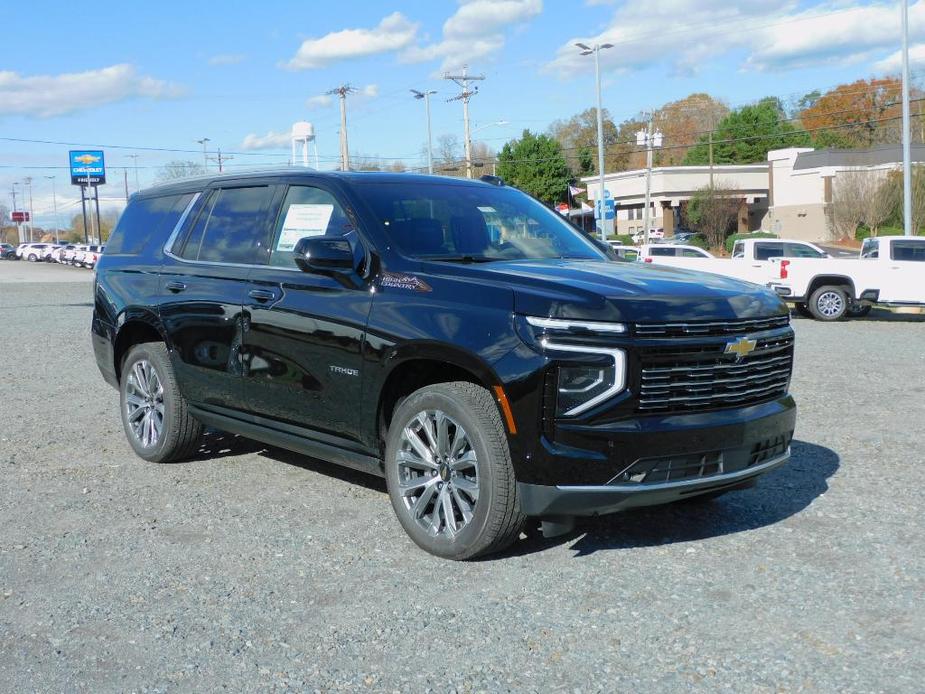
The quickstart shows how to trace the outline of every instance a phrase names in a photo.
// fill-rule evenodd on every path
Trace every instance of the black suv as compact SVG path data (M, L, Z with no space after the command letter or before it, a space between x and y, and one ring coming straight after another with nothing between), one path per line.
M132 196L97 266L92 338L99 369L121 395L120 409L128 440L139 456L154 463L180 459L194 451L205 425L386 477L391 502L403 527L419 546L437 555L461 560L501 549L517 538L526 517L540 518L547 533L562 532L578 517L720 493L745 486L787 460L795 419L795 403L788 393L794 345L787 307L767 288L664 266L613 261L559 215L525 194L500 183L381 173L325 173L293 170L172 182Z

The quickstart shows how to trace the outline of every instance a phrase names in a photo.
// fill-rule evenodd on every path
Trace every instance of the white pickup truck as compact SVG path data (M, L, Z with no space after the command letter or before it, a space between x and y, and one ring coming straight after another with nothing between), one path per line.
M866 315L873 305L898 306L925 306L925 237L910 237L898 236L871 238L865 240L858 258L850 259L776 258L772 261L778 270L768 284L785 300L796 304L799 311L819 320L830 321Z
M804 241L769 238L739 240L734 244L732 259L715 258L702 251L703 255L698 255L693 253L660 255L652 252L659 248L671 248L671 246L657 246L642 247L639 261L657 264L663 264L727 276L762 285L766 285L777 276L778 267L772 263L771 258L829 258L828 254L819 247Z

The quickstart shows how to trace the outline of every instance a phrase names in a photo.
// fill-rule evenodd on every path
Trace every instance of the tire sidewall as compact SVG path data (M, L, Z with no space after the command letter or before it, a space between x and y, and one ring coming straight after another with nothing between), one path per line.
M464 558L472 554L489 522L494 501L495 471L490 450L480 423L461 400L437 385L414 393L401 403L395 412L387 436L384 469L391 503L398 519L405 531L418 546L431 554L452 559ZM466 432L478 459L479 495L471 521L451 542L442 537L433 538L411 518L404 504L399 488L398 466L396 456L401 444L402 431L416 414L425 410L441 410L460 424Z
M165 353L156 347L146 343L132 347L126 355L121 372L120 389L120 414L127 440L138 456L152 462L161 462L165 457L165 452L175 434L173 430L175 419L173 415L176 404L176 397L166 372L171 368ZM164 418L161 434L155 446L144 447L136 439L127 420L127 414L125 405L127 376L133 365L144 358L152 365L163 388Z

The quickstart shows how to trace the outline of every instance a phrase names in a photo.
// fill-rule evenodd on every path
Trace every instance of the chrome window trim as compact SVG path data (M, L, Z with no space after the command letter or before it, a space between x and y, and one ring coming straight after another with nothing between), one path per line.
M532 326L546 329L557 330L569 330L573 328L578 328L601 333L617 333L622 334L628 332L626 324L590 321L584 321L567 319L545 318L533 316L525 316L526 321Z
M626 352L620 349L552 343L544 338L540 343L543 348L555 351L560 351L590 354L603 354L611 357L614 363L615 372L613 385L604 392L588 401L577 406L566 412L561 416L572 416L580 414L611 398L626 389Z
M166 241L163 249L165 254L177 259L180 259L172 253L171 250L181 229L195 204L201 196L203 192L197 192L196 191L178 220L174 228Z

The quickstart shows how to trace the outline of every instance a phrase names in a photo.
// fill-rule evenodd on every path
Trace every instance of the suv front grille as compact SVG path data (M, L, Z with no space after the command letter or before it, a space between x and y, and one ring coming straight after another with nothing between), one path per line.
M720 336L741 334L785 327L789 325L790 319L788 315L756 319L737 319L725 321L697 322L680 322L636 323L635 328L635 334L641 337L679 337L702 336Z
M785 335L759 339L754 353L741 360L723 353L725 343L675 349L663 347L643 349L641 353L641 365L638 410L645 413L668 412L683 412L753 404L774 399L786 393L791 375L793 354L793 335Z

